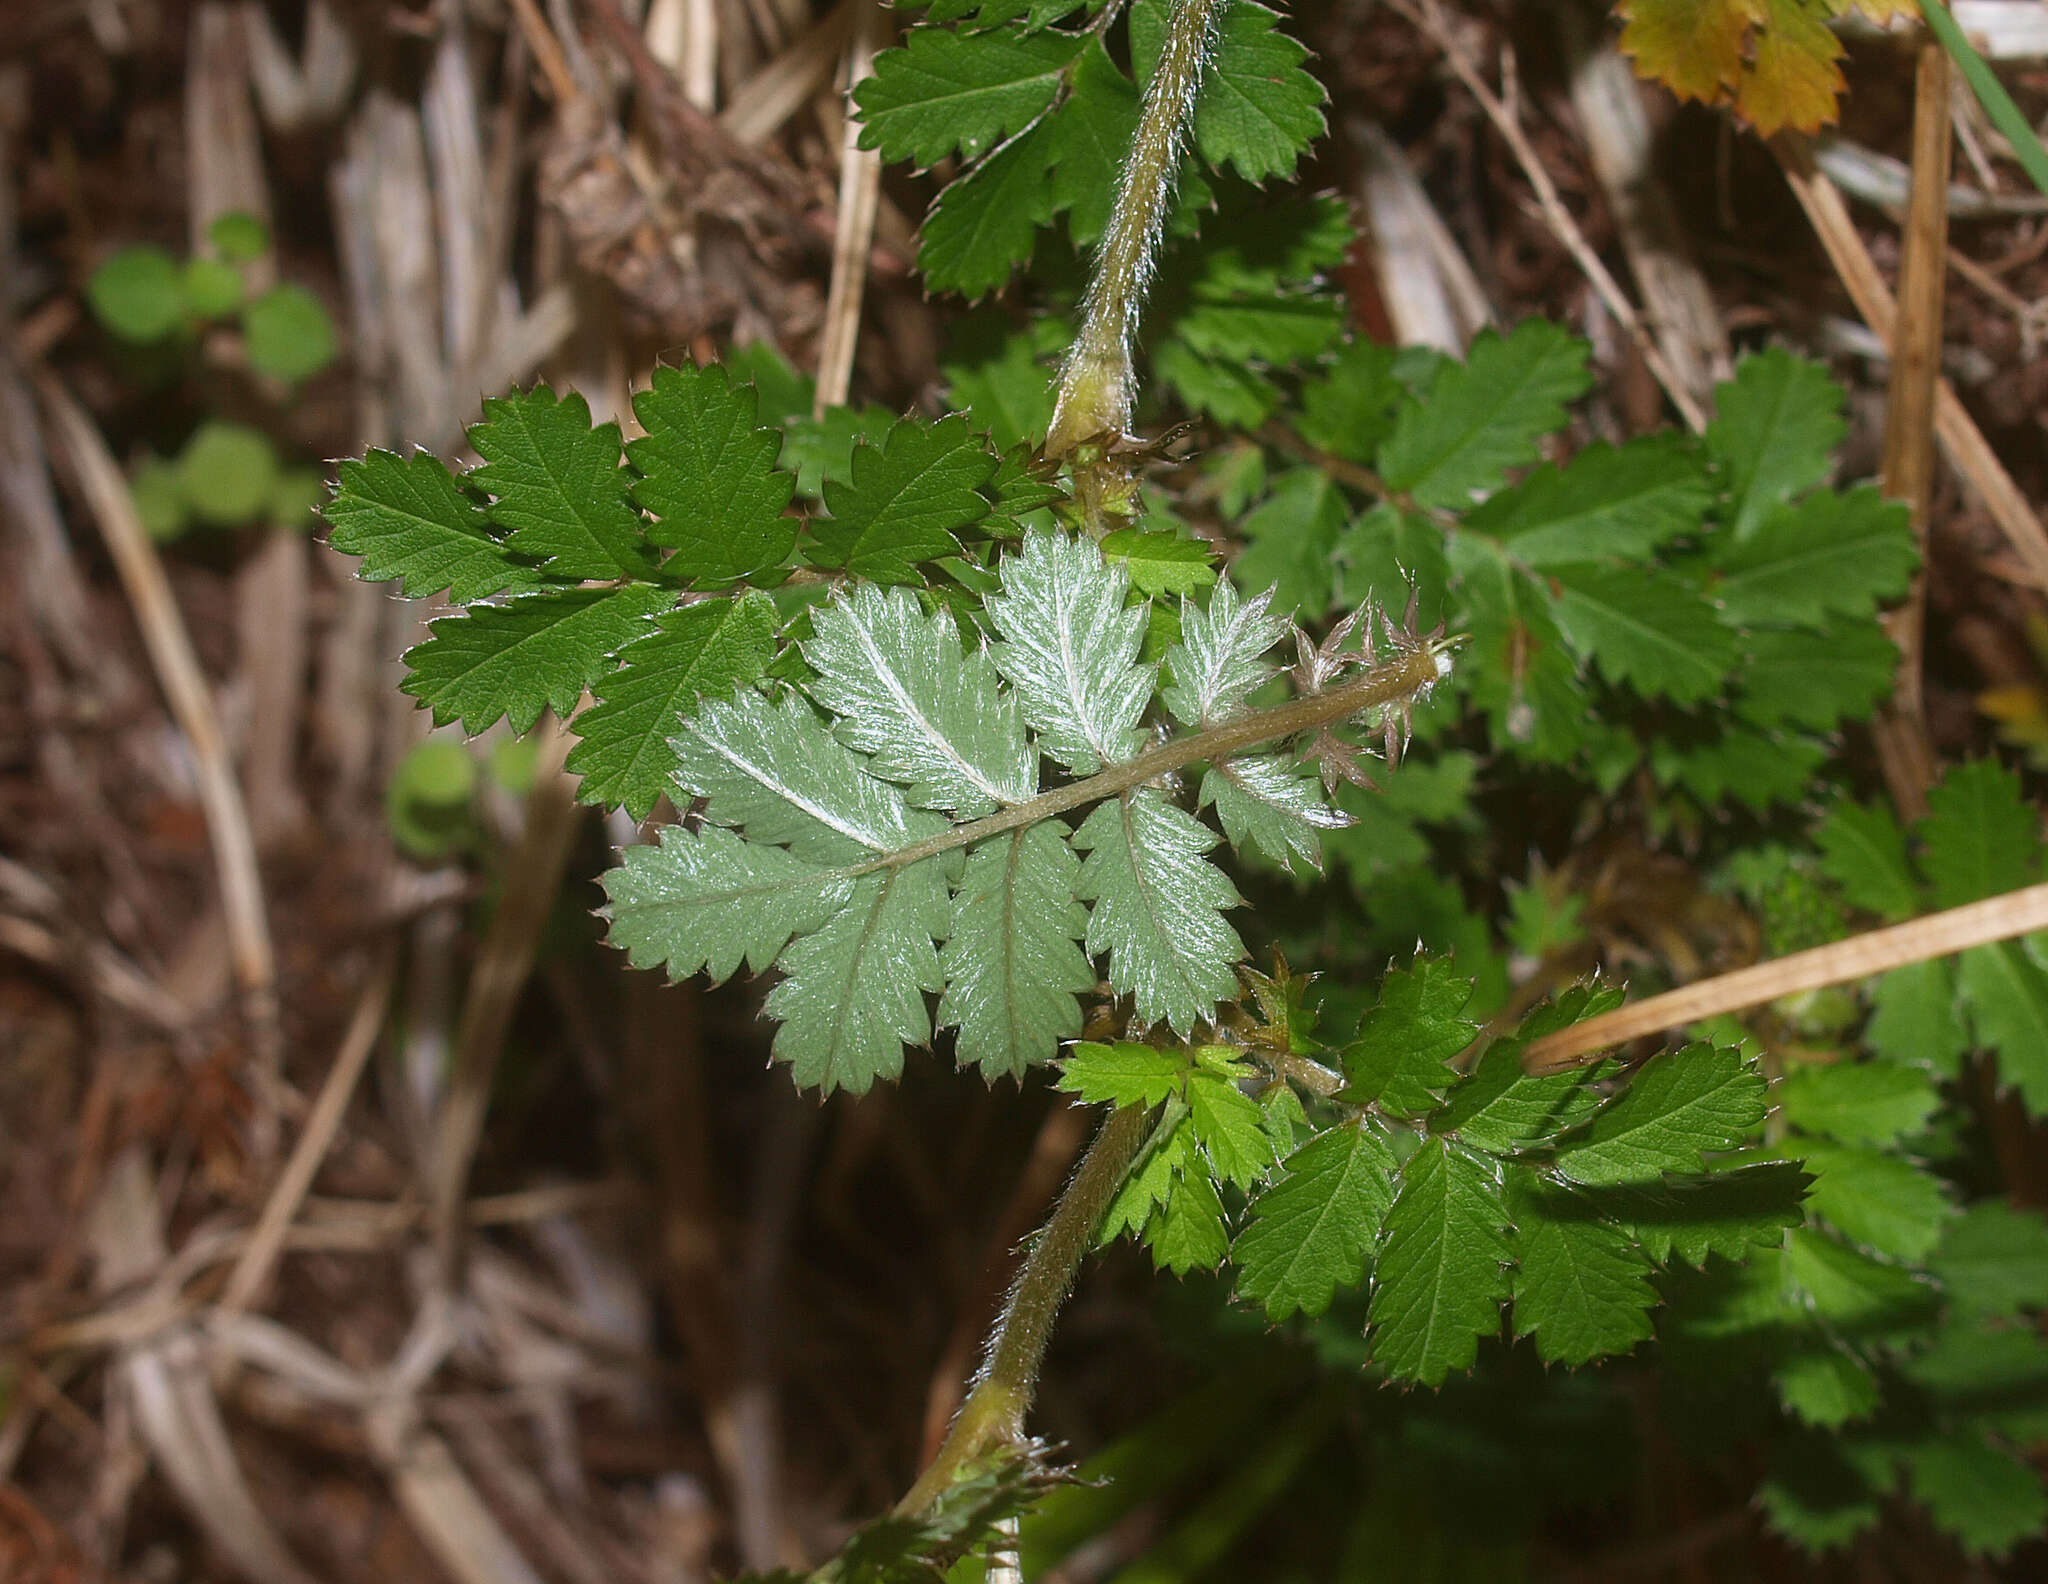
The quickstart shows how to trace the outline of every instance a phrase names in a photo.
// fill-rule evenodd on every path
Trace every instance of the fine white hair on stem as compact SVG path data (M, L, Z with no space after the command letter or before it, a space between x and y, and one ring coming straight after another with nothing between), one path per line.
M1128 430L1135 397L1131 347L1151 282L1197 95L1212 51L1223 0L1176 0L1151 80L1147 86L1132 150L1120 176L1111 218L1099 250L1085 302L1083 325L1063 365L1046 450L1050 456L1061 456L1095 434Z

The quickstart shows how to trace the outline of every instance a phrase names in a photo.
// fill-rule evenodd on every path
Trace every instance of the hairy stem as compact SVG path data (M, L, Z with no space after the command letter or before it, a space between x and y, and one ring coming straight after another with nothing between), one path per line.
M1152 278L1190 120L1223 0L1175 0L1155 71L1147 87L1134 140L1119 181L1116 198L1085 301L1083 324L1062 368L1046 455L1062 458L1099 437L1119 438L1130 428L1135 392L1131 347ZM1077 458L1077 491L1090 515L1093 473L1111 465L1106 457Z
M1444 675L1448 663L1440 643L1427 642L1344 683L1165 743L1099 773L841 871L850 877L905 866L1109 798L1198 762L1223 760L1264 743L1329 726L1370 708L1419 698Z
M922 1512L978 1458L999 1447L1020 1442L1052 1327L1099 1227L1147 1133L1148 1111L1141 1106L1115 1110L1099 1131L1034 1242L991 1335L983 1368L936 1455L896 1508L900 1515Z

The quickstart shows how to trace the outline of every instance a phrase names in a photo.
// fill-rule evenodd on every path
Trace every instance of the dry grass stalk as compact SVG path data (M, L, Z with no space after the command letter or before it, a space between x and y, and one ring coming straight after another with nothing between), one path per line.
M267 1281L283 1249L284 1240L333 1141L362 1072L375 1049L389 1004L395 970L395 956L388 950L381 955L297 1143L229 1277L218 1306L231 1312L248 1306Z
M1437 0L1387 0L1390 7L1409 20L1443 50L1448 63L1501 135L1535 194L1539 213L1547 228L1572 257L1622 329L1636 344L1642 357L1682 420L1696 433L1705 429L1705 411L1649 334L1639 314L1566 209L1550 175L1523 130L1516 109L1489 87ZM1503 49L1503 76L1512 81L1512 55Z
M847 403L877 212L881 171L879 153L859 146L860 125L850 109L853 90L873 71L878 10L871 0L860 0L847 49L846 95L849 109L844 119L837 214L830 281L815 390L813 417L821 420L829 409Z
M1789 183L1867 326L1889 345L1893 338L1898 307L1864 244L1834 183L1815 167L1808 145L1786 133L1771 143ZM2026 499L1946 380L1936 386L1934 427L1942 449L2036 582L2048 588L2048 536Z
M2048 884L2040 884L1697 982L1583 1022L1532 1043L1523 1054L1524 1068L1532 1073L1553 1072L1582 1063L1614 1045L1793 995L1855 980L2048 928Z
M565 725L557 723L544 730L537 779L526 800L525 827L506 862L506 886L471 972L445 1093L434 1130L431 1191L434 1235L442 1280L452 1289L458 1288L466 1222L462 1201L503 1044L518 997L530 973L539 938L560 883L576 823L575 781L560 769L574 740Z
M281 1060L274 953L252 829L205 678L156 551L138 517L126 481L93 421L54 377L41 373L35 382L51 422L71 458L82 489L126 591L171 712L189 747L212 848L234 970L253 1050L259 1154L274 1148Z

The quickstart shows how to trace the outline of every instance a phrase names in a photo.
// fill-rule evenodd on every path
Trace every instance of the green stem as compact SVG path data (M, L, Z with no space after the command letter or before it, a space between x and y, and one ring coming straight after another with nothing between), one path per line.
M1051 790L1006 809L840 871L850 877L905 866L1119 794L1202 761L1222 761L1267 742L1328 726L1374 707L1414 699L1427 692L1449 670L1444 644L1428 641L1339 685L1170 741L1090 777Z
M1136 392L1131 350L1171 205L1178 167L1223 0L1174 0L1161 53L1143 99L1140 118L1086 296L1082 328L1062 368L1045 454L1058 458L1086 447L1090 455L1077 459L1077 492L1090 519L1098 516L1091 486L1096 470L1118 468L1090 441L1119 438L1129 430Z
M1148 1109L1128 1106L1113 1112L1103 1125L1032 1246L990 1338L985 1363L938 1452L895 1510L906 1517L923 1511L977 1459L1000 1447L1021 1442L1052 1327L1101 1223L1147 1133Z

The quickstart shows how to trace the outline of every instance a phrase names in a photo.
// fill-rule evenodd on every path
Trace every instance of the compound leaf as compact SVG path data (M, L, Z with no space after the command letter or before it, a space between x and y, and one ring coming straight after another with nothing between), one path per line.
M1298 1312L1314 1317L1326 1312L1338 1288L1357 1286L1394 1197L1395 1157L1383 1137L1363 1120L1353 1120L1320 1133L1290 1155L1272 1184L1251 1203L1249 1220L1232 1245L1239 1295L1260 1305L1272 1321L1283 1321Z
M1086 943L1091 954L1108 953L1110 982L1121 993L1133 996L1139 1022L1167 1021L1184 1036L1213 1015L1217 1001L1233 997L1237 986L1233 966L1244 954L1242 943L1221 912L1240 900L1227 878L1202 856L1217 840L1204 826L1150 788L1140 788L1098 805L1075 834L1073 844L1086 853L1077 894L1093 903Z
M468 473L468 483L494 496L487 513L495 524L508 530L506 547L542 561L551 574L562 578L607 580L648 576L654 565L644 543L643 521L628 499L630 476L621 469L621 433L616 422L594 426L585 398L573 391L559 399L547 385L483 402L484 422L471 427L468 440L485 462Z
M566 718L582 693L609 670L614 655L651 630L649 620L674 600L673 591L647 583L612 589L561 589L518 596L503 604L479 604L433 621L428 640L405 653L409 673L401 688L432 708L437 725L460 719L466 731L477 734L503 716L520 735L530 730L545 707Z
M1059 824L1050 821L1021 828L982 844L970 853L952 904L952 925L940 958L946 988L938 1009L939 1026L958 1028L957 1055L961 1065L975 1064L989 1080L1005 1074L1020 1077L1031 1064L1052 1058L1061 1040L1080 1034L1083 1022L1077 996L1095 985L1097 976L1076 942L1086 934L1087 916L1075 899L1080 867Z
M1510 1292L1508 1221L1496 1168L1439 1137L1425 1142L1404 1168L1398 1193L1386 1217L1369 1310L1369 1336L1373 1359L1394 1378L1436 1387L1451 1371L1469 1368L1476 1357L1479 1337L1499 1331L1501 1305Z

